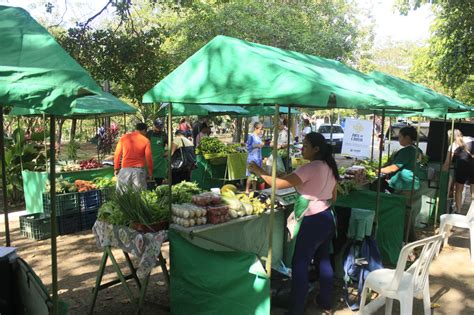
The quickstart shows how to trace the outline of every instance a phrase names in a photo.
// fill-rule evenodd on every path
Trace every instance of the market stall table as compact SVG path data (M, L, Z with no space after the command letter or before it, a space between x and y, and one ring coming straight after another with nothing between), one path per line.
M138 298L138 312L140 312L143 304L151 271L158 263L162 270L168 285L169 285L169 277L165 261L161 252L161 247L163 243L167 238L167 231L160 231L156 233L140 233L128 227L112 225L101 221L96 221L93 228L93 232L95 236L98 247L104 251L93 291L93 297L89 314L92 314L99 291L103 289L119 283L122 284L131 302L136 300L126 281L134 278L140 291ZM112 247L122 249L131 273L127 276L122 273L112 252ZM116 274L117 273L118 279L107 283L101 284L107 261L110 256ZM129 256L129 253L139 258L139 263L136 269Z
M46 191L46 186L49 176L47 172L28 171L26 170L22 172L25 203L26 210L28 214L37 213L44 213L42 196ZM62 178L70 182L73 182L78 179L83 180L92 180L95 178L113 178L113 167L103 167L105 168L83 170L71 172L64 172L56 173L56 178Z

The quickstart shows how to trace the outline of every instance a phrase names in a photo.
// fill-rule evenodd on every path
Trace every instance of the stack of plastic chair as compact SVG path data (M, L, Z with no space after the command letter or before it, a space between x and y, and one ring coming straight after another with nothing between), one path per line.
M424 306L424 315L431 315L431 305L429 289L429 267L445 235L439 234L434 236L427 238L408 244L402 248L395 270L383 268L369 273L365 282L360 305L359 314L371 314L385 304L385 314L392 314L393 299L400 300L400 315L407 315L412 314L413 302L414 297L422 297ZM407 259L409 255L414 249L422 246L421 254L418 259L406 270ZM368 289L371 289L380 294L377 298L365 305Z
M444 246L448 245L448 240L451 228L456 227L468 229L470 230L470 248L471 262L474 262L474 201L472 201L469 209L466 215L456 214L444 214L440 216L440 233L445 233Z

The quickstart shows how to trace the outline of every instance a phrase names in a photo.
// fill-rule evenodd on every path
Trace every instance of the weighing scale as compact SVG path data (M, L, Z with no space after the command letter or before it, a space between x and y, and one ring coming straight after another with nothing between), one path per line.
M291 187L289 188L276 190L276 194L275 196L277 201L279 201L284 207L292 205L296 202L297 197L297 193L295 189L296 188ZM261 191L269 196L271 196L271 188L269 188Z

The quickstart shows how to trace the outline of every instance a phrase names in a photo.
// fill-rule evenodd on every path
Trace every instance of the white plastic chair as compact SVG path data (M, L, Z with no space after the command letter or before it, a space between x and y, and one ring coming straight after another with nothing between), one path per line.
M367 277L364 286L361 299L360 308L358 314L371 314L385 304L385 315L392 314L393 299L400 300L400 315L412 315L413 303L413 297L423 298L424 310L425 315L431 314L431 305L429 289L429 267L443 239L442 233L434 236L408 244L402 248L395 270L385 268L373 271ZM405 271L407 259L412 250L418 247L423 247L419 258ZM379 295L376 299L365 305L367 294L369 288L379 293Z
M440 216L440 233L445 233L444 246L447 246L451 228L454 227L464 228L470 230L470 250L471 262L474 262L474 201L472 201L469 209L466 215L456 214L444 214Z

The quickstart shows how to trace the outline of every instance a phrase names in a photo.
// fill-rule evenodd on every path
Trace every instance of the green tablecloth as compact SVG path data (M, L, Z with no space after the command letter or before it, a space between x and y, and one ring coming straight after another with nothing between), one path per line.
M398 257L403 244L405 201L405 197L397 195L381 193L380 198L380 205L378 223L378 227L376 237L377 242L384 260L388 261L393 264L397 263ZM365 209L371 210L375 210L376 200L376 192L367 190L356 190L345 196L338 196L336 206Z
M221 187L225 181L229 181L241 179L246 179L246 167L247 153L234 153L228 155L226 159L218 158L224 163L217 165L212 164L211 161L207 160L201 155L197 155L196 159L197 161L197 168L191 173L191 180L197 182L202 189L208 190L214 187Z
M26 210L28 214L35 213L43 213L43 208L42 195L45 191L45 186L48 180L49 174L46 172L22 171L24 194ZM112 167L104 167L106 168L69 172L56 173L56 178L62 177L68 181L73 182L78 179L85 180L92 180L99 177L112 178L114 171Z
M231 251L234 249L255 254L260 257L267 257L268 251L269 214L266 213L260 216L255 216L243 217L229 221L223 224L202 226L203 227L187 228L172 224L171 229L175 229L181 233L186 239L195 245L202 248L221 251ZM277 268L283 259L286 222L285 211L279 211L275 213L275 220L273 229L272 258L272 264L273 268ZM228 247L200 238L199 236L216 241L221 244L229 246ZM190 230L195 237L191 238L189 235Z
M263 267L254 254L246 252L238 252L220 251L205 249L195 245L171 228L169 232L171 265L170 272L170 301L173 314L228 314L259 315L270 314L270 282L265 276Z

